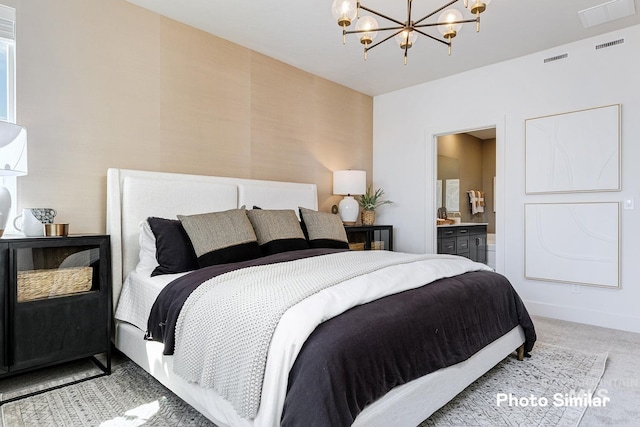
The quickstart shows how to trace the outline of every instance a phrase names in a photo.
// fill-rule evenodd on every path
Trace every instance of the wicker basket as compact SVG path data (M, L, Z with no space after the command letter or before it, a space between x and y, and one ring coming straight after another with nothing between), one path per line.
M17 279L17 296L18 302L24 302L33 300L77 293L89 291L92 287L92 281L93 271L92 267L73 267L71 268L34 270L30 271L19 271Z
M384 250L384 241L372 241L371 244L371 249L374 250Z
M353 251L358 250L364 250L365 244L363 243L349 243L349 249Z
M375 211L373 210L362 210L361 213L361 221L363 225L373 225L375 221Z

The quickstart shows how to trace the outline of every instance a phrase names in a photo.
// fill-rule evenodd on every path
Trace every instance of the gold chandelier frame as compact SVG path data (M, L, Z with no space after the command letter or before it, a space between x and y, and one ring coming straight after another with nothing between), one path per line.
M487 4L492 0L452 0L417 20L412 20L412 0L407 0L407 18L404 22L362 5L360 1L356 1L356 20L361 19L360 10L365 11L397 25L391 26L351 30L347 30L354 19L345 12L336 17L339 25L343 28L343 44L346 44L346 36L350 34L361 34L360 42L364 45L364 59L366 60L368 51L401 34L399 43L404 52L404 64L407 64L408 49L412 47L413 43L411 36L414 32L447 46L449 55L451 55L452 39L457 35L457 31L463 24L476 22L476 33L480 28L480 14L486 10ZM428 23L424 21L445 10L459 1L463 1L464 8L476 17L467 19L458 19ZM443 38L441 39L425 32L422 30L430 27L439 27ZM393 32L383 39L374 43L375 33L390 31ZM334 17L337 3L346 4L354 0L334 0ZM461 16L457 9L453 9L457 14Z

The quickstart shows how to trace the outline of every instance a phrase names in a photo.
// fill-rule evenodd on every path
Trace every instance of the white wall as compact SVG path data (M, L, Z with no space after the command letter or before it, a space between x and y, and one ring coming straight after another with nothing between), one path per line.
M637 239L640 234L640 80L640 25L604 35L376 97L374 101L374 186L383 188L395 204L380 210L377 222L394 224L396 250L419 253L435 251L435 147L433 135L493 126L497 126L497 269L510 279L532 314L626 330L640 332L640 317L636 314L640 295L640 248ZM620 201L633 196L636 201L636 210L621 210L621 289L608 289L559 283L531 281L524 279L524 204L536 202ZM622 104L622 192L561 195L524 195L524 120L530 118L617 103ZM596 51L594 45L623 38L624 44ZM568 52L568 58L544 65L543 59Z

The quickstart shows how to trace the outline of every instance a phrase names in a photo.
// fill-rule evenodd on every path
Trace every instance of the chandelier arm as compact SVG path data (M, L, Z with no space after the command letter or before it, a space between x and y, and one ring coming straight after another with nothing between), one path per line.
M435 10L429 14L420 19L416 21L415 21L414 25L419 23L431 17L450 6L457 2L459 0L453 0L438 9Z
M404 31L404 27L402 30L398 31L379 41L371 45L372 46L365 47L365 51L368 51L381 44L389 40Z
M413 28L421 28L438 26L443 25L447 25L460 24L478 22L480 18L472 18L474 19L469 19L457 21L448 22L444 23L432 23L416 25L413 25Z
M433 40L441 43L447 45L445 46L450 46L451 43L440 39L422 31L416 28L414 28L415 31L420 34L429 38Z
M352 30L345 31L345 34L369 33L385 31L396 30L405 30L404 26L400 27L387 27L375 29Z
M365 7L367 6L360 5L360 9L362 9L366 11L376 15L382 18L390 21L402 26L405 26L405 23L385 15L372 9Z

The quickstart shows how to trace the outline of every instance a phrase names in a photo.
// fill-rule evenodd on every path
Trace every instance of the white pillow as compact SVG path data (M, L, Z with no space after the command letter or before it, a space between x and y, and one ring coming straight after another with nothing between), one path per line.
M155 237L147 220L142 220L140 224L139 244L140 248L139 257L139 261L135 269L138 272L150 274L159 264L156 259L156 246Z

